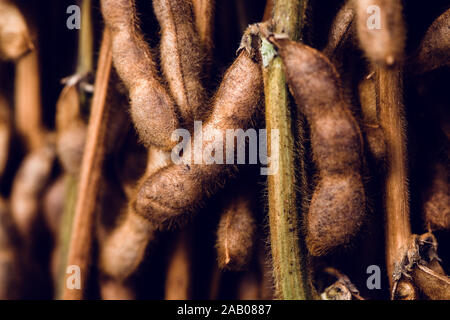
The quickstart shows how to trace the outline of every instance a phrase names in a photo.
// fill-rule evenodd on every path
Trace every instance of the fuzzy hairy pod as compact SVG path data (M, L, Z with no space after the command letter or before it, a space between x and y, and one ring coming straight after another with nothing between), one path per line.
M87 125L82 122L78 122L77 124L73 124L70 128L58 133L57 140L57 147L58 157L62 165L68 174L78 175L80 170L86 139L87 129Z
M384 160L386 153L385 137L380 125L378 115L377 90L374 77L369 77L362 80L358 86L360 105L361 105L362 121L363 122L362 127L364 131L366 143L371 155L376 162L380 163Z
M356 13L356 27L360 45L368 59L373 63L384 66L390 66L403 60L403 55L406 37L406 30L402 13L402 0L352 0Z
M101 4L104 20L112 35L112 42L113 60L116 71L128 90L131 101L131 114L133 122L143 143L148 146L152 145L169 150L176 144L170 138L172 133L178 126L178 122L174 102L159 78L156 65L153 56L138 27L134 0L102 0Z
M432 180L429 188L425 194L425 200L423 206L423 216L425 225L432 230L450 230L450 199L449 176L447 168L442 163L436 163L433 168Z
M414 279L414 283L420 290L425 296L432 300L450 300L450 278L445 273L443 269L437 260L434 260L427 264L426 269L418 265L413 271L412 276Z
M67 172L74 175L78 174L80 170L87 133L87 125L81 117L80 110L80 105L78 89L75 85L66 85L63 89L57 101L56 122L57 135L56 140L56 145L58 157L62 165Z
M11 117L9 107L7 102L5 98L0 94L0 177L3 175L8 159L11 135L12 134L11 129Z
M248 194L242 193L235 193L228 201L221 215L217 233L217 240L216 245L219 268L224 269L241 270L247 265L251 258L256 228L256 223L253 214L252 204Z
M365 193L361 177L362 155L362 139L359 127L350 111L347 103L344 99L339 76L336 70L329 60L320 52L302 44L285 39L273 40L284 63L286 72L286 76L290 89L301 112L305 115L311 130L311 142L314 160L319 172L319 181L313 194L306 220L306 244L311 254L317 256L325 255L339 246L348 244L357 233L362 225L365 217Z
M236 165L205 164L192 164L191 155L183 155L181 164L173 164L160 170L148 178L139 190L134 206L137 213L148 219L155 228L165 229L186 217L185 213L193 212L210 196L216 193L221 187L234 173L237 169ZM211 136L215 130L219 131L224 138L226 129L235 129L239 128L246 130L259 113L263 105L262 96L263 83L258 61L255 61L249 52L242 50L235 61L225 74L214 100L210 117L203 127L202 136ZM204 141L203 150L207 147L211 143ZM222 150L225 159L228 155L226 150ZM221 144L217 148L223 148Z
M352 294L350 290L343 283L339 281L334 282L331 286L327 287L321 295L322 300L352 300Z
M360 295L358 290L348 277L348 276L342 273L338 270L332 267L326 267L323 271L328 275L336 278L336 281L328 287L319 295L322 300L351 300L355 299L360 300L364 300Z
M394 278L396 282L392 292L393 298L404 300L417 300L419 292L415 289L419 289L423 295L430 299L443 300L448 300L450 296L450 278L445 273L439 262L440 260L437 254L438 243L436 237L430 232L420 235L413 234L409 237L406 249L403 252L403 258L400 264L397 265L394 274Z
M450 64L450 9L448 9L431 24L421 41L418 49L412 60L411 70L415 73L423 73L431 71Z
M190 0L153 0L153 5L155 13L162 30L160 47L161 53L161 62L162 70L167 81L172 95L178 107L178 110L183 121L191 125L192 119L201 119L202 109L205 105L206 97L206 91L202 83L203 64L205 57L205 53L201 44L200 37L195 28L193 8Z
M417 294L416 289L412 283L408 281L400 280L402 281L399 281L395 295L395 299L398 300L416 300L417 298Z
M13 241L14 227L10 214L7 201L0 197L0 300L11 299L18 299L19 283L19 260L17 254L17 249Z
M2 0L0 3L0 60L16 60L34 48L34 47L30 39L29 31L24 17L18 8L14 4L7 0Z
M75 121L81 121L81 117L79 95L76 85L66 85L61 92L56 105L56 130L59 132L71 126Z
M177 164L170 163L170 154L156 148L149 148L146 171L137 185L137 190L134 194L124 220L112 233L105 243L100 255L101 270L114 278L125 278L131 275L143 260L147 245L153 239L156 229L164 229L180 220L184 213L191 212L198 208L207 197L215 193L236 170L236 165ZM262 78L258 63L244 49L227 72L217 93L210 118L203 128L202 134L206 135L214 129L218 129L224 132L227 129L248 127L262 106Z
M60 161L67 173L78 176L80 169L86 141L87 129L87 124L82 115L80 102L78 85L74 84L68 84L63 89L57 101L56 124L57 133L56 140L57 153ZM106 144L105 148L107 153L114 153L117 149L121 147L121 141L129 129L129 122L128 115L122 106L127 104L125 96L119 92L117 80L115 73L111 80L107 97L107 102L110 106L108 116L110 125L106 134Z
M100 258L100 266L102 271L115 279L126 279L134 272L143 260L148 244L154 237L155 233L155 229L149 221L136 214L135 210L130 203L126 208L123 219L110 235L104 235L105 240L101 241ZM146 177L150 176L162 168L166 167L170 160L170 154L154 147L150 147L148 151L147 167L140 181L135 185L128 201L133 202L136 195L136 186L139 187L145 181Z
M345 2L338 12L332 23L328 37L328 41L326 47L322 51L329 59L333 61L339 50L348 39L352 36L353 28L355 17L355 12L351 0Z
M55 156L55 152L52 145L45 145L27 155L23 161L15 177L12 188L11 197L11 213L15 224L19 232L25 239L29 238L33 226L36 220L40 206L40 198L50 176Z
M134 272L143 260L148 243L154 238L154 230L145 218L131 212L132 209L128 209L128 211L123 222L111 233L101 248L100 263L101 270L106 274L117 279L126 279Z

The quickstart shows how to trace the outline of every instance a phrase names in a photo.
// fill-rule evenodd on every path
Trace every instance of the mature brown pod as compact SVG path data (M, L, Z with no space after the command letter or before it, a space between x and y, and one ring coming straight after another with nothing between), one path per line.
M104 238L100 244L100 266L102 271L106 274L116 279L124 279L130 276L136 269L142 261L148 244L154 237L155 233L155 229L149 221L136 214L135 210L131 204L136 196L137 188L141 185L146 178L169 164L171 154L151 146L148 151L147 163L147 167L141 178L134 182L134 186L129 194L127 194L129 203L125 209L123 220L119 224L109 235L105 235L99 238Z
M421 265L416 266L413 271L412 276L414 280L415 285L420 288L421 292L427 297L432 300L450 300L450 277L447 276L437 260L433 260L425 267Z
M234 174L237 169L236 165L230 165L218 164L213 161L208 165L203 159L200 165L196 163L199 152L194 140L199 137L194 137L193 160L190 153L183 154L180 163L162 169L153 175L141 186L134 205L137 213L148 219L155 228L165 229L178 222L182 222L186 216L184 213L193 212L210 196L218 191L223 184ZM258 59L254 59L253 55L245 49L241 51L238 57L226 73L215 96L210 117L203 127L201 132L196 133L205 137L210 136L215 137L218 132L223 139L226 135L226 129L241 129L246 130L252 123L260 112L263 105L262 96L262 77ZM222 153L223 159L235 156L233 151L225 147L224 140L220 141L215 140L212 144L210 141L203 141L200 153L205 153L209 151L208 156L211 156L211 145L214 145L214 152L218 154Z
M154 230L146 219L134 213L132 209L128 209L124 220L108 237L105 242L101 247L100 258L100 269L106 274L114 278L122 280L130 276L137 268L143 260L148 243L154 238Z
M81 106L79 97L80 93L79 83L66 85L61 92L57 102L56 113L56 145L59 160L67 173L74 175L78 175L80 169L86 141L87 129L87 123L82 114ZM127 113L122 107L128 103L125 96L118 91L122 89L119 85L117 75L113 74L110 81L107 98L107 103L111 105L108 115L110 125L106 134L106 152L109 154L115 152L121 145L122 140L129 129L130 123Z
M131 115L142 142L148 146L152 145L169 150L176 144L170 139L172 132L179 126L174 103L158 76L157 69L153 56L138 27L134 0L102 0L101 4L104 20L112 35L112 47L114 64L119 76L124 83L128 90L131 101Z
M162 68L183 121L190 127L193 120L202 117L202 107L205 106L206 92L201 82L205 55L205 48L202 44L194 23L194 15L192 5L189 1L181 0L154 0L153 4L157 18L162 28L161 46ZM154 233L153 226L135 215L135 208L129 204L124 220L103 245L101 259L102 270L113 277L125 278L135 270L144 257L145 250ZM146 143L149 145L147 167L142 179L145 179L170 163L170 154L164 151L166 147L153 143ZM148 76L154 77L152 84L161 89L169 97L165 90L158 82L156 78L156 68L153 64ZM124 188L132 202L136 196L136 187L125 184ZM145 123L141 123L148 130L161 131L160 126L152 126ZM124 11L134 11L134 6L132 2L128 2ZM123 57L123 63L133 63L133 56ZM127 26L131 33L138 34L135 26ZM142 39L136 43L142 47L146 46ZM115 60L116 67L119 71L119 76L127 83L120 71ZM108 3L104 2L104 14L107 10ZM142 134L137 123L137 128L142 139ZM130 161L139 160L139 155ZM139 187L143 180L137 183ZM119 33L116 37L121 40ZM138 119L134 118L135 125Z
M195 27L193 7L190 0L153 0L153 5L155 13L162 30L160 49L161 51L161 64L164 75L169 85L170 91L177 105L181 117L188 126L192 126L192 121L195 119L201 120L202 108L206 107L206 91L202 83L203 68L206 55L199 36Z
M34 48L30 38L29 31L24 17L18 8L8 0L2 0L0 3L0 60L14 60L19 58Z
M2 198L0 198L0 300L11 299L18 299L19 297L20 267L17 252L18 252L13 240L14 227L11 218L7 202Z
M121 218L126 212L126 204L128 200L123 194L119 185L105 177L102 183L102 191L100 195L100 200L98 204L97 213L96 230L98 245L101 253L104 249L112 230L114 230L113 221ZM136 298L133 281L126 281L119 277L112 277L104 273L102 269L99 278L99 283L101 299L106 300L131 300ZM119 264L123 261L118 260L115 264ZM128 258L126 256L121 256L120 259Z
M403 54L405 45L406 31L402 13L402 0L352 0L356 13L356 22L357 32L360 44L365 54L370 61L376 64L384 66L390 66L403 60Z
M414 300L418 298L418 293L416 289L420 289L421 293L426 297L433 300L450 299L450 278L445 273L439 262L439 258L437 254L437 249L438 245L437 240L432 233L428 232L421 235L411 235L408 241L407 247L405 250L404 256L400 264L396 266L394 274L395 285L392 291L393 297L405 300Z
M183 164L173 164L168 165L170 161L170 154L156 148L150 148L146 172L138 183L138 190L128 209L125 219L113 232L105 244L100 257L101 268L104 272L114 277L125 278L132 274L142 261L148 243L154 236L155 230L159 228L166 228L174 223L184 220L184 213L191 212L198 208L205 199L217 191L236 170L236 165L202 164L184 164L192 160L183 155ZM201 132L205 137L216 128L223 134L226 129L239 128L246 129L251 123L262 106L262 78L258 63L251 54L243 50L232 66L228 70L216 95L211 116Z
M256 224L253 214L253 210L250 195L242 190L238 189L237 192L233 192L231 196L227 198L228 202L223 210L220 220L217 232L217 239L216 243L218 263L221 269L241 270L247 265L251 258L253 252Z
M412 59L411 64L411 71L415 73L422 73L431 71L450 64L450 9L449 9L436 19L428 29L421 41L420 45Z
M329 276L331 276L337 280L328 287L321 293L320 298L323 300L364 300L360 295L358 290L348 277L348 276L342 273L338 270L332 267L327 267L322 271Z
M291 91L300 110L306 117L311 129L311 142L314 160L319 171L319 180L313 195L306 218L306 243L310 253L316 256L324 255L339 246L348 244L357 233L363 224L366 210L365 203L365 193L361 177L362 155L362 138L358 124L352 115L344 98L338 73L332 64L322 53L303 44L270 35L269 39L278 47L278 51L285 65L286 77Z
M410 281L406 281L402 279L398 283L396 291L394 298L397 300L417 300L417 291L415 287Z
M354 24L355 16L355 11L352 4L351 0L349 0L341 7L333 21L330 30L328 37L328 41L326 47L322 51L329 59L333 61L340 51L345 42L351 38Z
M450 230L450 201L449 172L445 165L436 162L433 166L432 180L429 188L425 193L425 200L423 206L423 215L425 226L432 230Z
M12 188L11 197L11 211L14 222L21 236L28 240L30 239L31 231L36 220L40 205L40 198L50 176L55 156L55 150L51 143L31 152L23 161L15 177Z
M80 168L86 139L87 125L81 116L80 109L79 94L76 85L66 85L63 89L57 101L56 122L56 128L57 132L56 139L56 144L58 157L62 165L67 172L74 175L78 175Z

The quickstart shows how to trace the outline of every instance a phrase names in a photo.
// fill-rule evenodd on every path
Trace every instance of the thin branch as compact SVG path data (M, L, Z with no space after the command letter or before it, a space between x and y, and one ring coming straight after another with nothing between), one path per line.
M81 6L81 29L78 49L78 53L77 74L83 76L93 70L93 24L92 26L91 0L83 0Z
M75 209L75 215L71 237L71 241L67 265L70 266L74 265L79 267L81 272L81 289L70 289L66 283L63 299L82 299L87 282L91 252L95 208L101 175L101 168L104 156L104 148L107 123L108 105L105 104L112 62L111 43L110 33L105 29L102 42L97 70L94 95L92 103L91 114L88 128L86 145L83 157L78 192L78 196ZM71 274L66 274L66 281L70 279Z

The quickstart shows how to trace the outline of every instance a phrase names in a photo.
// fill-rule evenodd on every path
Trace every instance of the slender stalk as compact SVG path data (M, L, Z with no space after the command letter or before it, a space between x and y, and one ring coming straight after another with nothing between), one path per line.
M58 282L56 285L56 289L55 296L58 298L62 298L65 284L66 265L70 243L71 233L73 222L76 200L78 183L77 182L77 177L70 174L65 174L65 200L63 212L61 217L59 237L60 248L59 253Z
M66 174L66 187L65 202L61 222L61 232L59 238L59 242L61 246L59 261L59 274L57 286L56 297L62 298L64 293L66 270L66 265L68 257L68 252L70 244L71 232L73 225L79 178L70 174ZM83 77L93 71L93 36L92 13L91 15L92 5L91 0L82 0L81 7L81 28L78 41L78 56L76 74ZM86 91L78 86L79 104L79 108L83 110L88 110L90 101Z
M70 266L74 265L79 267L81 274L81 289L70 289L65 285L63 299L82 299L87 281L90 261L95 208L101 175L101 168L104 156L104 148L107 125L108 104L105 104L112 62L111 41L109 32L106 29L104 32L96 75L94 96L92 103L91 114L88 128L86 145L83 157L74 219L67 265ZM66 282L68 278L72 274L66 274Z
M93 69L93 28L92 23L91 4L91 0L83 0L81 6L81 29L78 49L78 53L77 74L84 75L92 71Z
M411 228L409 218L409 199L407 179L406 144L404 111L402 95L402 89L403 85L401 68L397 67L390 69L380 67L378 70L378 92L380 109L379 113L380 119L380 124L384 132L386 143L386 161L387 165L385 181L385 200L386 222L386 254L387 268L391 290L395 288L394 274L401 264L406 252L411 236ZM413 285L406 283L402 285L413 289ZM403 279L402 281L410 282L409 280Z
M279 129L279 155L278 172L268 177L269 217L271 245L276 294L279 299L308 299L312 298L307 279L305 252L299 242L300 235L296 197L295 156L295 147L291 114L282 62L280 57L276 57L263 69L265 86L266 124L270 142L272 129ZM301 0L276 0L274 4L273 13L274 33L286 33L293 40L299 40L301 27L304 21L304 13L307 1ZM269 148L269 154L273 151Z

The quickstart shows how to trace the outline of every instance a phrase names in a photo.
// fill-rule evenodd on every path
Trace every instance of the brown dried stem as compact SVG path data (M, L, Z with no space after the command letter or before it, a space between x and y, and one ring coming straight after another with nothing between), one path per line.
M103 36L96 76L94 97L93 98L85 151L83 156L77 202L75 208L75 214L71 237L71 242L69 252L67 266L76 265L80 268L81 274L81 289L73 289L65 288L63 298L66 299L82 299L86 285L91 252L94 217L95 208L101 175L101 167L103 160L105 148L105 137L106 137L108 105L105 104L112 61L111 40L109 31L105 30Z
M378 81L377 85L380 104L380 124L384 132L386 143L386 161L387 165L385 181L386 238L387 267L391 289L395 289L394 273L401 263L406 253L411 235L411 230L409 218L409 199L407 173L405 123L402 93L403 84L401 68L398 67L391 69L380 67L378 70ZM406 283L399 287L404 287L413 288L413 286L408 284L408 280L403 279ZM412 290L409 294L413 295Z

